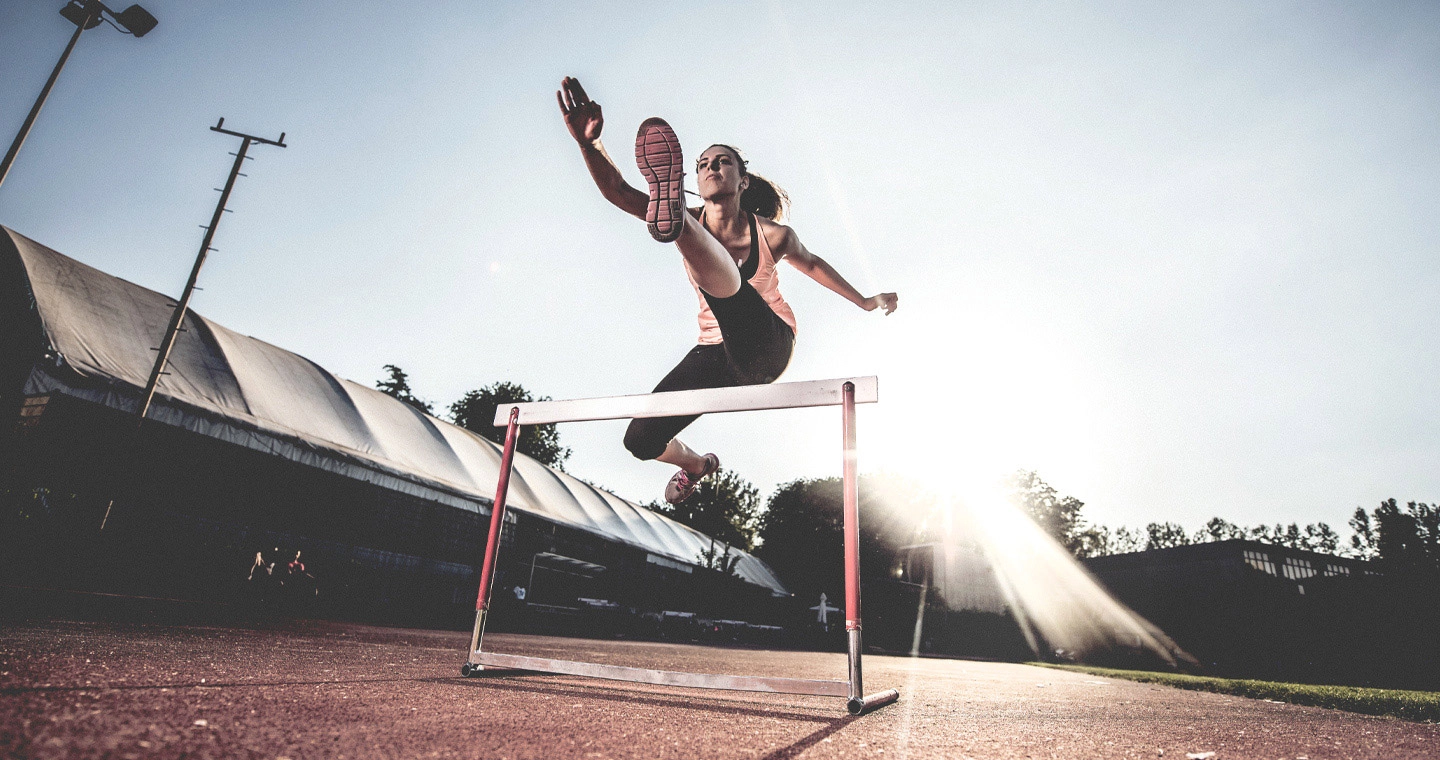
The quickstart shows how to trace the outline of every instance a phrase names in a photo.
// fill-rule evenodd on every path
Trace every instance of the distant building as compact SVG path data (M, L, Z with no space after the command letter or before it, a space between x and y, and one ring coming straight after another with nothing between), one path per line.
M1362 560L1273 545L1255 541L1234 539L1085 559L1084 564L1114 591L1158 605L1163 597L1180 588L1192 588L1198 593L1228 584L1239 583L1299 595L1323 593L1330 591L1338 580L1378 574L1372 563Z
M1203 663L1210 672L1222 675L1339 683L1389 685L1427 680L1434 669L1434 643L1423 628L1407 628L1406 608L1415 606L1406 589L1396 586L1373 562L1237 539L1085 559L1083 564L1122 602L1157 625Z

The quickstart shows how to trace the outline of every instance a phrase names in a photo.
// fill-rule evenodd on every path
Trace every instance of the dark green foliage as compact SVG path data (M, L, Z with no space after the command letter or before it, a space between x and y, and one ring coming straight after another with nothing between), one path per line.
M698 558L704 567L717 571L725 575L738 575L735 569L741 557L732 547L712 539L709 548L701 551Z
M755 553L772 567L790 590L798 596L808 599L824 591L833 599L841 598L843 576L843 526L841 481L838 477L815 480L797 480L780 486L771 496L761 521L759 535L762 543Z
M809 599L824 591L834 602L843 592L843 495L841 478L798 480L780 486L772 496L760 520L758 556L766 561L797 596ZM859 483L860 541L860 561L862 578L890 577L902 557L901 547L933 541L937 532L931 520L936 514L934 496L911 482L896 476L862 476Z
M656 501L646 506L652 510L676 520L730 546L748 551L753 548L759 521L760 502L758 489L734 472L723 469L701 481L693 496L678 506ZM719 560L712 556L708 562L702 557L698 559L710 566Z
M1241 537L1274 545L1316 552L1331 553L1338 551L1339 536L1324 522L1307 525L1302 529L1296 522L1288 525L1278 524L1272 526L1258 525L1250 529L1246 535Z
M1099 556L1186 545L1239 539L1257 541L1274 545L1335 555L1340 549L1340 536L1327 524L1322 522L1307 525L1302 528L1297 524L1258 525L1248 529L1219 517L1213 517L1196 534L1187 535L1182 525L1169 522L1149 523L1143 531L1135 531L1122 526L1113 531L1102 525L1083 528L1078 534L1080 547L1077 557ZM1376 537L1369 527L1369 519L1362 509L1350 522L1356 533L1351 540L1356 556L1364 557L1373 556Z
M1113 554L1136 552L1143 550L1146 538L1138 529L1131 529L1125 526L1121 526L1108 534L1108 547ZM1108 530L1103 526L1099 526L1099 530Z
M1192 542L1182 526L1175 523L1166 522L1162 523L1151 523L1146 526L1147 543L1145 548L1149 550L1187 545Z
M1384 501L1368 517L1363 509L1358 509L1350 522L1356 533L1352 540L1352 545L1359 556L1380 561L1390 571L1413 575L1429 575L1440 576L1440 507L1412 501L1401 507L1394 498Z
M1088 525L1080 515L1084 504L1077 498L1060 494L1035 473L1021 470L1007 481L1014 503L1059 543L1078 557L1093 557L1225 540L1246 539L1299 549L1332 554L1339 550L1340 537L1328 524L1321 522L1302 527L1298 524L1259 525L1248 529L1217 516L1210 519L1201 530L1190 536L1181 524L1166 522L1149 523L1142 532L1121 526L1113 530L1103 525ZM1416 542L1409 535L1429 536L1432 547L1440 538L1440 511L1414 502L1402 511L1391 501L1376 510L1376 525L1382 518L1388 522L1393 543L1405 547ZM1358 556L1378 556L1383 532L1372 528L1369 516L1361 509L1349 523L1357 531L1351 541ZM1430 550L1440 558L1440 548Z
M1085 526L1077 534L1077 545L1073 552L1078 557L1082 558L1087 557L1101 556L1122 551L1115 548L1119 543L1104 525Z
M1360 558L1371 559L1378 555L1378 550L1376 536L1367 513L1363 507L1357 507L1349 523L1353 531L1350 542L1352 555Z
M1247 531L1242 527L1217 516L1211 518L1200 531L1193 536L1193 543L1215 542L1236 539L1247 539Z
M408 382L408 375L396 365L386 364L383 368L389 375L389 379L375 382L377 389L408 404L418 410L428 414L433 414L432 404L417 397L413 393Z
M1337 553L1340 541L1339 535L1324 522L1306 525L1304 543L1312 551L1330 554Z
M548 396L537 398L519 384L501 381L466 393L449 407L451 419L455 424L499 444L504 444L506 428L494 426L493 421L498 405L550 400ZM564 471L564 463L571 454L571 450L560 445L558 430L554 424L521 426L516 449L542 463Z
M1010 477L1006 484L1013 502L1063 547L1077 556L1090 556L1104 547L1107 542L1097 529L1088 528L1079 515L1085 503L1072 496L1062 496L1035 472L1020 470Z

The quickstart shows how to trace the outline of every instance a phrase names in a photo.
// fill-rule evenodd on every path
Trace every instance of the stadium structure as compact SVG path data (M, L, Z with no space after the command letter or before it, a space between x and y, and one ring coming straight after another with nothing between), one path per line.
M4 566L12 583L86 587L219 600L240 599L257 587L256 572L272 577L299 551L315 587L308 589L328 611L390 620L467 623L474 608L478 566L500 462L498 445L372 388L336 376L308 359L188 312L143 424L136 413L175 302L169 297L87 266L7 228L0 227L0 392L13 420L4 428ZM701 555L717 547L710 537L521 454L515 460L494 601L532 619L615 618L615 625L692 626L702 618L727 634L767 632L790 594L768 565L743 551L730 574L708 568Z

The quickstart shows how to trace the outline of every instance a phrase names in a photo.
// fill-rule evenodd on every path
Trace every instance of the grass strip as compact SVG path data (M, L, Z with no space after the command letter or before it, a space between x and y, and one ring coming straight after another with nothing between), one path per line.
M1032 662L1033 665L1147 683L1154 683L1180 688L1335 709L1364 714L1392 717L1417 722L1433 723L1440 722L1440 692L1383 689L1328 685L1317 685L1210 677L1160 672L1124 670L1099 667Z

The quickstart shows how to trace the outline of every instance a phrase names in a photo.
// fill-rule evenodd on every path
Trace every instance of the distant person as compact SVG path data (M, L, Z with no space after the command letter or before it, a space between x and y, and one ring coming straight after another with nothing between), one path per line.
M655 388L655 392L772 383L785 371L793 351L796 323L793 312L779 292L776 264L783 259L804 274L862 309L893 313L899 300L894 292L864 297L824 260L807 249L791 228L778 222L788 208L789 197L773 183L751 172L737 148L715 143L701 153L695 164L701 206L686 210L683 195L684 164L679 141L666 121L652 117L641 124L636 140L636 160L648 184L648 194L628 185L600 142L603 125L602 107L590 99L578 80L566 76L557 95L563 117L602 196L622 210L645 221L657 242L675 243L699 300L699 342ZM680 467L666 486L664 500L676 505L692 495L701 480L720 469L716 454L699 454L674 437L699 415L632 420L624 438L627 449L640 460L654 459Z
M265 561L262 551L256 551L253 563L251 567L247 581L255 582L258 574L262 581L270 578L273 573L273 564Z
M288 578L296 589L303 589L308 588L312 590L314 595L318 595L318 588L315 583L315 579L313 575L306 571L306 567L301 558L302 552L297 550L294 557L286 566Z

